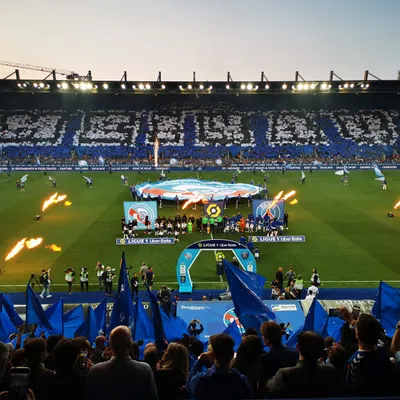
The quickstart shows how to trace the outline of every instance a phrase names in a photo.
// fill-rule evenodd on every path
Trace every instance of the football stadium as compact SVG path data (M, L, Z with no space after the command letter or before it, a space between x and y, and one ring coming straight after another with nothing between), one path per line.
M263 71L259 79L235 80L229 71L224 80L191 79L164 80L161 71L155 80L139 80L124 73L121 79L98 79L93 72L82 73L0 60L9 73L0 84L0 398L37 399L75 398L212 399L224 396L230 400L258 398L394 397L400 395L400 245L400 80L382 80L366 69L361 79L345 79L332 70L326 80L304 78L297 70L289 80L270 80ZM44 75L40 78L27 78L32 70Z

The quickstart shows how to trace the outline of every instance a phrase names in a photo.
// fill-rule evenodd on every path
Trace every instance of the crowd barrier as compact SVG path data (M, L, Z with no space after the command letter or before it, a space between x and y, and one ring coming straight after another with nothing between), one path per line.
M185 172L214 171L234 171L238 169L242 171L251 171L256 170L271 171L282 170L285 166L274 164L233 164L227 167L216 166L198 167L180 167L176 166L172 167L166 166L139 165L125 164L120 164L111 166L111 171L144 171L142 172L157 171ZM83 167L77 165L59 164L34 165L20 164L14 164L9 167L5 164L0 165L0 171L6 172L9 168L12 171L74 171L109 171L109 166L95 165ZM285 168L286 171L297 170L332 170L343 169L343 165L335 164L325 164L321 165L307 164L299 164L297 165L292 165L288 168ZM346 170L372 170L376 164L372 163L363 163L361 164L346 164ZM400 163L392 163L388 164L377 164L381 170L396 170L400 169Z

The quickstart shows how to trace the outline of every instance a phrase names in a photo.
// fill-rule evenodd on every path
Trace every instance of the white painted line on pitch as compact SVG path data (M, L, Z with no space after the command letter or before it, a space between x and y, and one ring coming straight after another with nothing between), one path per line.
M2 180L4 181L0 181L0 185L2 183L9 182L9 180Z
M220 282L223 283L223 280L222 275L219 275L220 279ZM217 253L215 249L214 252L216 261L217 259ZM212 234L210 231L210 235L212 240L214 239Z
M196 173L197 175L197 177L200 181L200 177L198 171Z

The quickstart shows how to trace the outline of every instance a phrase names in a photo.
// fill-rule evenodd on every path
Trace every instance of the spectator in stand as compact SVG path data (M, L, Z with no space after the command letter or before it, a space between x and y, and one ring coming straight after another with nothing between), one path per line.
M390 360L388 352L384 345L384 334L382 326L376 318L371 315L365 314L361 314L357 320L353 319L350 313L346 308L341 308L341 314L343 319L355 328L355 333L358 343L358 349L348 361L345 374L346 388L349 394L360 396L393 396L399 394L399 381L400 375L398 371Z
M306 298L304 299L309 300L313 300L315 297L315 295L312 290L309 290L307 293Z
M151 342L151 346L147 345L144 351L144 357L143 361L149 365L154 373L157 369L157 365L159 361L158 354L156 346L152 343Z
M242 374L246 376L254 392L256 392L257 388L257 384L259 380L260 370L260 357L263 351L263 345L258 335L254 336L250 335L243 338L241 343L238 348L236 356L231 367L237 370Z
M106 342L106 337L104 336L97 336L95 340L95 348L92 353L91 355L91 359L94 365L97 364L102 361L102 355L103 353L106 349L107 348L105 344Z
M219 334L211 337L210 339L212 351L201 354L198 360L191 369L187 387L190 395L197 400L218 400L225 398L230 400L243 399L250 399L255 398L247 378L234 369L230 368L231 363L234 356L234 341L229 335L223 334ZM203 372L204 367L209 368L207 371Z
M261 355L260 360L261 369L260 374L259 387L261 396L265 394L265 386L268 380L274 376L280 368L295 366L298 358L295 350L282 345L282 328L275 322L269 321L263 323L260 330L263 338L264 344L269 347L269 351Z
M57 344L62 338L62 336L60 335L52 335L48 337L46 342L47 346L47 355L44 361L44 367L48 369L54 371L56 368L54 356L53 352L54 348Z
M343 375L343 372L348 359L347 353L343 346L342 347L339 343L335 343L332 347L327 353L328 359L327 357L326 363L330 364L334 366L338 374L341 376Z
M158 394L160 400L178 400L184 397L184 388L188 377L189 359L187 350L183 345L175 343L170 343L163 356L160 362L158 370L154 373Z
M30 381L29 388L32 390L36 397L40 397L41 392L42 388L40 387L39 382L43 376L47 375L52 375L52 371L45 368L42 363L45 357L46 353L46 340L39 338L32 338L34 339L29 339L24 343L25 355L27 360L25 366L30 368L30 375L29 377Z
M129 353L131 342L131 334L129 328L122 326L118 326L111 331L110 338L110 345L114 355L109 361L93 366L89 373L87 387L87 398L99 400L106 399L123 399L129 396L139 399L154 400L158 399L154 377L151 369L148 365L133 360L129 357Z
M73 340L67 339L61 339L56 345L53 351L55 364L56 366L55 374L43 375L39 383L41 388L43 388L43 399L48 400L65 398L66 399L83 400L85 397L85 390L86 378L85 374L80 374L75 368L75 364L79 354L79 348Z
M21 348L19 348L13 352L10 359L11 365L13 367L22 367L26 364L26 360L25 349Z
M7 365L8 365L9 347L2 342L0 342L0 392L8 390L6 371Z
M324 352L324 341L322 337L312 332L301 332L298 337L298 342L296 347L299 354L299 362L293 367L281 368L272 379L268 380L267 387L269 395L275 397L288 397L292 398L303 397L330 397L340 395L341 382L336 370L332 365L320 364L318 361Z
M278 271L276 273L275 280L277 283L276 287L277 286L282 292L283 286L283 281L284 279L283 274L283 270L282 268L278 268Z

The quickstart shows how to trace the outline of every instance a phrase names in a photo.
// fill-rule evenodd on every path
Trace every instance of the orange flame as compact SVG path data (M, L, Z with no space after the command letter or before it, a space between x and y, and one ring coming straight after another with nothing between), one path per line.
M395 204L394 209L397 209L400 205L400 201L399 201Z
M5 259L6 262L17 254L24 248L25 244L25 242L27 238L23 238L25 239L20 240L14 247L7 255Z
M54 252L58 252L62 250L62 248L54 244L51 245L47 246L45 246L45 247L52 250Z
M208 201L207 199L203 198L203 195L194 195L186 201L182 207L182 209L186 209L190 204L199 202L200 201L204 202L202 203L207 203Z
M55 193L48 199L43 203L42 211L46 210L51 204L55 204L59 202L63 201L66 199L67 195L62 195L58 196L58 193Z
M291 197L295 195L297 193L295 192L297 191L293 190L291 191L284 196L283 199L286 200Z
M295 199L293 200L288 204L293 205L294 205L298 203L298 201L299 200Z
M64 204L64 206L68 207L72 205L72 202L68 201L65 201Z
M25 246L29 249L30 249L34 248L38 246L42 243L43 239L44 238L37 238L35 239L31 239L25 242Z

